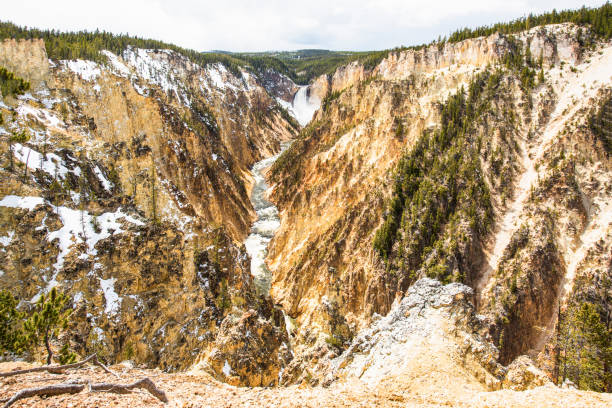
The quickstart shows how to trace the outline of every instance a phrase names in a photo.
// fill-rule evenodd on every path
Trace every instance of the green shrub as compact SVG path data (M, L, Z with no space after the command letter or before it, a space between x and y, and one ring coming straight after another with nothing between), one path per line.
M326 111L329 107L332 101L333 101L339 98L342 93L342 91L331 91L326 94L326 95L323 100L321 105L323 110Z
M477 144L472 139L489 98L493 97L502 75L497 72L486 72L476 76L470 84L467 91L462 89L448 98L441 108L441 127L432 131L424 131L412 149L401 157L394 171L393 193L387 204L382 225L375 233L373 244L374 248L386 262L390 271L396 269L410 280L416 277L414 272L424 266L426 275L442 280L463 280L466 272L450 269L448 259L460 258L458 238L463 236L466 224L476 238L486 233L492 221L492 206L489 192L482 175ZM393 250L397 242L398 248Z
M219 126L216 118L212 110L205 104L195 100L191 107L192 116L194 116L199 122L203 123L210 133L216 136L219 135Z
M23 350L25 343L25 339L22 328L23 314L17 308L17 300L5 289L0 292L0 355L7 353L20 354Z
M589 126L595 136L602 142L604 149L608 155L612 153L612 96L608 96L597 108L595 112L589 117Z
M47 364L51 364L53 356L53 352L49 343L58 337L61 332L66 329L72 309L66 307L69 299L67 296L53 288L48 294L42 294L36 303L34 311L24 323L23 327L25 335L29 343L35 348L39 346L42 341L47 351Z
M2 94L2 97L21 95L25 93L30 87L30 83L21 78L17 76L12 72L3 67L0 67L0 90Z

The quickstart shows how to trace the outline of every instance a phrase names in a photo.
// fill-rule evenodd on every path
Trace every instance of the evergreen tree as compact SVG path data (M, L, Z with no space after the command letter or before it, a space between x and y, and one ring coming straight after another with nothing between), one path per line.
M393 192L387 203L382 225L375 233L373 247L385 261L387 268L392 274L400 276L406 283L416 280L415 271L424 269L428 276L442 280L462 280L447 265L447 259L457 258L457 245L450 239L457 234L450 232L461 223L468 224L476 237L484 235L492 220L492 209L488 188L483 180L478 157L477 145L473 142L474 134L487 105L493 96L501 78L501 73L487 71L473 78L467 90L462 88L454 95L450 96L441 109L441 125L438 129L424 131L411 150L401 157L394 171Z
M70 364L76 362L77 356L75 353L70 350L69 345L68 343L65 343L60 350L58 357L59 362L61 365Z
M608 155L612 153L612 96L606 97L594 114L590 117L589 122L590 127L594 135L602 142L604 149Z
M152 160L151 173L151 201L152 219L155 224L159 223L158 222L157 196L156 179L155 163Z
M24 338L21 323L23 316L23 314L17 310L17 302L8 291L2 290L4 291L0 291L0 356L6 352L19 354L22 350L24 343Z
M0 67L0 91L3 97L21 95L27 91L30 87L30 83L21 78L17 76L12 72L3 67Z
M603 320L597 306L589 302L584 302L580 304L571 305L565 313L561 313L559 318L557 344L559 349L558 360L558 382L562 383L568 378L581 389L603 392L612 390L612 333Z
M14 172L14 160L13 145L16 143L26 143L30 138L25 129L18 131L14 131L9 138L9 171ZM27 169L27 164L26 167Z
M51 348L50 342L58 337L61 331L65 330L67 326L69 317L72 311L66 305L69 299L65 294L58 292L56 288L53 288L50 293L41 295L35 306L35 309L31 316L24 322L24 332L29 342L32 346L37 347L43 342L47 352L47 364L51 364L53 356L53 352Z

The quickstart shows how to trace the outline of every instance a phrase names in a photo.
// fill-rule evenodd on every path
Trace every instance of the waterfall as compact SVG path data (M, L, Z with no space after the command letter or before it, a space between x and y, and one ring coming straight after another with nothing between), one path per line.
M292 110L294 115L300 124L302 126L306 126L311 120L314 114L321 104L320 100L312 95L308 96L308 86L301 86L294 96L292 104Z
M264 174L265 169L269 168L284 151L290 146L291 142L283 142L281 146L281 150L278 154L255 163L251 170L255 181L251 195L251 200L257 215L257 219L252 225L250 234L245 241L246 249L251 258L251 273L254 279L259 294L267 294L270 288L271 274L265 262L268 246L276 231L280 226L280 220L278 210L274 204L267 200L266 195L269 187L266 182ZM278 100L297 120L301 126L306 126L311 120L315 112L320 106L320 99L308 95L308 86L301 86L296 93L291 104Z

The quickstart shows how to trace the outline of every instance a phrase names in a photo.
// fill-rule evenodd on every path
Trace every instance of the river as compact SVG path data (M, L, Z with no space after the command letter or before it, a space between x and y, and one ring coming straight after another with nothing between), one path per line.
M254 178L254 184L251 196L251 201L258 217L251 228L250 234L245 241L246 249L251 258L251 273L254 279L258 294L268 295L272 278L271 273L266 264L265 260L269 243L280 226L279 213L277 207L266 198L269 187L266 182L264 173L290 145L292 141L281 142L281 151L273 156L262 160L254 164L251 170ZM307 125L320 105L320 100L309 97L307 86L302 86L297 91L291 104L279 101L298 121L302 127Z
M251 232L245 242L246 249L251 258L251 270L258 292L265 295L269 292L271 280L271 274L265 262L267 254L267 247L277 229L280 227L280 220L277 207L266 198L266 194L269 187L266 182L264 174L265 170L271 166L275 161L290 145L291 141L281 143L281 150L278 154L260 161L255 164L251 170L255 180L251 196L252 203L257 215L257 219L251 227Z

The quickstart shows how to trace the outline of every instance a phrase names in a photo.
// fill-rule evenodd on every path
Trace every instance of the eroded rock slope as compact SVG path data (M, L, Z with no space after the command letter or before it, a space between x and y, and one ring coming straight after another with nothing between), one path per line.
M322 107L294 144L276 163L269 178L276 183L272 196L281 213L281 227L273 241L268 259L274 273L271 295L297 323L295 342L311 365L343 351L357 332L370 323L374 314L386 314L420 277L430 277L446 282L463 282L474 289L473 299L480 313L487 316L491 339L499 348L503 365L528 352L534 359L554 337L557 310L566 306L574 290L590 293L590 299L609 309L610 292L597 292L597 284L609 278L610 164L606 138L598 137L589 123L598 110L606 104L612 82L610 43L590 41L589 32L568 23L534 28L513 36L495 35L455 43L393 53L370 71L356 62L312 83L312 89L324 96ZM553 376L553 369L542 359L539 364ZM572 283L581 276L582 287Z
M280 142L292 138L296 129L255 75L245 70L234 73L221 64L199 66L174 51L128 48L119 56L106 51L107 64L81 60L48 60L43 41L7 41L0 44L0 62L33 84L29 93L15 98L7 95L0 106L3 117L0 201L0 288L9 288L17 298L33 301L54 286L62 288L75 302L69 342L82 355L97 351L109 362L127 359L168 370L184 369L199 361L218 377L234 383L260 385L275 383L285 355L281 348L286 336L280 313L269 300L255 294L247 255L242 244L255 216L249 197L252 182L249 167L255 162L280 150ZM236 344L227 345L235 330L250 331L248 358L236 352ZM27 140L9 142L10 137L24 130Z

